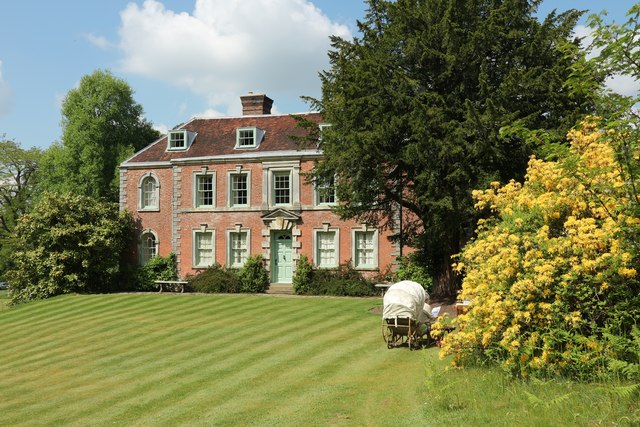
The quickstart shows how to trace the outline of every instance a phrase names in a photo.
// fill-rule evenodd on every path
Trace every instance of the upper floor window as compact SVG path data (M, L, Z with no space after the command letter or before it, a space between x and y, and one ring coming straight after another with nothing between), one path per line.
M187 138L186 131L183 130L179 131L169 131L169 149L177 149L175 150L185 149L187 145Z
M149 260L157 255L157 240L156 235L150 230L145 232L141 235L140 248L140 264L142 265L146 264Z
M230 195L230 206L248 206L248 173L235 173L230 175L231 194Z
M196 174L195 177L195 206L200 208L205 207L214 207L214 198L215 194L214 185L214 174Z
M318 179L315 184L316 201L316 205L332 205L336 203L335 184L334 178L330 178L328 179Z
M156 178L153 174L149 173L143 176L140 181L138 191L139 189L139 210L157 210L159 207L159 185Z
M255 127L245 127L236 129L236 149L256 148L258 147L265 133L263 130Z
M322 143L323 139L323 135L326 130L331 127L331 124L328 124L324 123L319 125L319 138L318 145L320 145Z
M354 267L360 269L374 269L378 267L377 231L373 230L352 230L352 258L354 263Z
M268 209L276 207L282 207L294 209L300 209L300 160L293 161L284 161L262 162L262 170L263 174L262 187L262 194L265 196L262 205L263 209Z
M290 171L273 171L273 199L275 205L286 205L291 204L291 176Z
M172 130L168 132L168 150L173 150L178 151L183 150L187 150L195 138L196 134L193 132L186 130L183 129L179 130Z

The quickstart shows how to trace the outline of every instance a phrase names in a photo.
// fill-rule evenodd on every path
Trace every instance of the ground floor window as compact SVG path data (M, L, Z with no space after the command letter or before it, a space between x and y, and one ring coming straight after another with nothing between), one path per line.
M248 243L248 231L230 232L228 234L228 263L229 267L237 268L242 266L246 261L249 252Z
M353 230L353 260L355 268L377 268L377 231L367 231Z
M142 265L146 264L149 260L157 255L157 239L154 233L149 231L143 233L141 237L140 258L140 262Z
M316 251L315 256L316 266L322 268L332 268L338 266L338 251L337 232L335 231L316 231Z
M200 231L194 233L194 251L193 262L195 267L209 267L213 265L214 259L214 235L213 231Z

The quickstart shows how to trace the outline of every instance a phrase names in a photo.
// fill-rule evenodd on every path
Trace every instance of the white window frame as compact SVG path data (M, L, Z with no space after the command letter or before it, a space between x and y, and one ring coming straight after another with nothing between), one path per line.
M159 211L160 207L160 182L158 178L154 173L148 172L141 176L138 183L138 211ZM155 204L145 204L145 183L151 181L152 179L155 183L154 195Z
M330 228L326 227L321 229L313 229L313 240L312 244L313 250L313 263L316 268L325 269L337 268L340 264L340 232L339 228ZM322 264L320 254L320 235L323 233L334 233L334 244L335 262L331 264Z
M260 144L265 134L265 131L261 129L254 126L247 126L247 127L236 128L236 142L235 149L252 149L257 148ZM245 132L253 132L252 144L247 144L241 145L241 142L247 140L248 138L242 135Z
M324 130L331 127L332 125L333 124L326 123L322 123L318 125L319 130L319 134L318 145L319 146L322 144L323 140L323 134Z
M197 133L183 129L174 129L167 132L167 151L187 151L195 139ZM175 145L175 141L173 137L181 134L180 140L181 139L183 143L180 145Z
M150 261L153 257L158 256L159 241L156 233L151 229L146 229L140 234L139 247L139 264L144 265ZM145 250L148 246L145 246L145 235L150 235L153 237L154 241L153 251L153 255L147 258L145 255Z
M337 205L337 198L335 184L335 178L332 178L333 184L332 186L323 186L319 185L319 182L315 181L313 186L314 194L314 202L315 206L333 206ZM321 196L321 190L325 188L329 188L332 187L333 189L333 196L334 202L323 202L320 200Z
M195 208L207 209L216 208L216 174L214 170L209 172L205 169L202 171L194 172L193 177L193 204ZM204 176L211 177L212 183L212 203L209 205L201 204L200 199L199 180Z
M262 163L262 202L261 206L263 210L279 207L291 208L295 209L300 208L300 160L293 161L276 161L270 162L266 161ZM290 204L275 204L274 179L274 175L280 172L288 172L290 175Z
M193 268L209 268L215 264L216 256L216 234L214 229L209 229L205 227L201 227L201 228L193 230L192 239L192 262ZM201 257L200 254L199 241L200 235L211 234L211 263L199 262Z
M273 205L276 206L288 206L292 205L293 193L293 188L292 184L293 178L293 174L291 170L287 169L288 170L274 170L271 177L271 183L270 183ZM281 202L277 202L276 190L276 180L278 176L284 176L288 176L288 202L285 203Z
M379 265L378 230L369 228L359 228L351 230L351 257L354 268L360 270L377 270ZM361 233L372 233L372 247L373 251L372 256L372 264L363 264L359 262L357 244L357 235Z
M227 229L226 234L226 263L227 267L232 268L241 268L246 262L247 258L251 256L251 230L248 228L242 228L238 226L233 229ZM232 242L233 236L239 234L245 234L246 238L246 246L245 251L246 255L243 261L239 263L235 263L232 254L233 249L232 246Z
M237 169L228 171L227 174L227 207L237 208L248 207L251 205L251 170L243 169L239 167ZM234 204L234 196L233 181L234 177L240 175L245 175L247 183L247 204Z
M168 132L168 150L173 151L182 151L188 149L188 142L189 136L187 130L172 130ZM178 136L176 135L181 135L182 145L176 147L175 143L174 136Z

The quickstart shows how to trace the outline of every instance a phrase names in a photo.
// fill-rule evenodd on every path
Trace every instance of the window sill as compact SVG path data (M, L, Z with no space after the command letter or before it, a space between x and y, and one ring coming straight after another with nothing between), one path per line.
M139 207L138 212L159 212L160 210L160 208L155 207L153 208L140 208Z
M379 271L379 267L377 266L355 266L354 269L360 271Z

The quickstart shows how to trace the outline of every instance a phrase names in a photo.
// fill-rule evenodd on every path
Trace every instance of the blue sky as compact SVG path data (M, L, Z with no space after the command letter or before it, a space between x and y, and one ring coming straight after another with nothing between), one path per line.
M239 96L250 91L266 93L274 99L274 112L286 113L306 111L308 107L299 99L301 95L320 96L320 83L316 73L327 68L328 34L336 34L346 37L356 33L356 21L364 16L366 5L360 0L113 0L105 1L81 0L42 1L38 0L0 1L0 134L17 141L25 148L36 146L43 148L60 139L60 104L66 93L78 84L81 77L98 69L109 69L133 88L135 100L143 106L146 118L163 131L195 116L236 115L240 113ZM609 11L609 20L623 21L626 12L635 2L631 0L545 0L540 9L540 14L571 8L588 9L592 12ZM622 92L636 90L633 82L619 81L612 86Z

